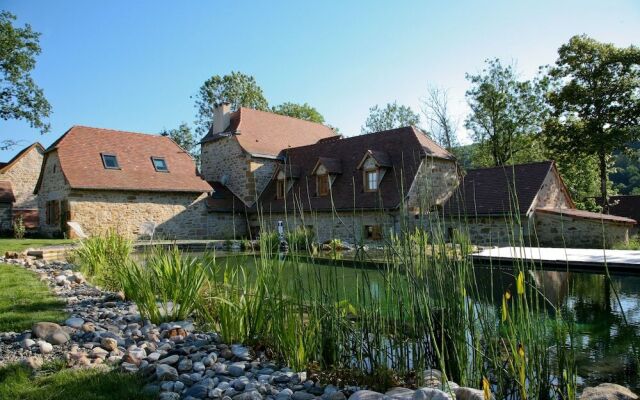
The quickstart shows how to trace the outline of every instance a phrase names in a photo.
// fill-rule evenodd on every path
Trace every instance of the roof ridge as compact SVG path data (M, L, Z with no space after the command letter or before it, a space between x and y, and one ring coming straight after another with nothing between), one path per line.
M322 141L322 139L318 142L301 146L291 147L283 150L301 149L304 148L323 144L327 143L331 143L347 141L351 141L357 139L362 139L366 137L371 136L385 134L389 134L393 131L402 131L412 127L410 126L403 126L405 127L395 128L388 130L350 136L342 136L340 139L327 141ZM374 148L370 148L370 150L377 150Z
M157 133L152 133L133 131L128 131L116 129L108 128L95 127L84 125L73 125L70 130L71 130L75 128L81 128L97 130L108 131L129 134L140 135L158 137L166 137L162 135Z
M267 111L255 109L248 107L239 107L237 111L241 111L242 109L264 113L274 115L280 117L291 119L296 121L300 121L306 123L317 125L324 127L328 129L333 130L333 129L326 125L325 124L307 120L286 115L276 113L271 111ZM240 123L242 122L240 119Z
M538 164L542 164L549 163L547 164L552 164L555 162L552 160L546 160L542 161L539 161L531 162L506 165L487 167L474 168L467 170L467 172L480 170L499 169L503 169L521 166L533 165Z

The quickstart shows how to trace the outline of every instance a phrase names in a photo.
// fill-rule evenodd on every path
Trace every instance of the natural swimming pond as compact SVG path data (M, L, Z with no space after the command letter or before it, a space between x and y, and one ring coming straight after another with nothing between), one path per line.
M611 283L604 274L594 273L540 270L531 272L530 279L547 299L563 313L574 315L575 321L574 344L577 348L576 365L581 385L593 385L604 382L613 382L626 385L633 390L640 389L637 356L640 345L640 276L617 275L611 274ZM341 283L345 297L357 297L358 287L368 285L370 292L375 293L385 285L385 278L382 272L353 265L345 266L346 261L337 260L333 262L320 261L308 262L297 261L291 267L296 269L295 277L305 279L304 285L311 285L324 278ZM502 295L506 290L517 286L511 270L493 271L483 267L476 267L474 271L480 298L493 300L491 306L499 307ZM253 255L218 255L219 262L232 267L243 266L249 280L261 264L259 258ZM549 306L547 311L552 311L553 307Z

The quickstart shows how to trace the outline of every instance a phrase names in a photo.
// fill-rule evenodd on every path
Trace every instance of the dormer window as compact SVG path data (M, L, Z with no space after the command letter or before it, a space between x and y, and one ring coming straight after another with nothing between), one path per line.
M103 165L105 169L120 169L118 161L116 155L112 154L109 154L101 153L102 161L103 161Z
M317 190L318 196L325 196L329 195L329 175L325 173L325 174L318 175L316 176L316 180Z
M156 172L169 172L168 167L168 166L165 159L161 157L152 157L152 162Z
M377 169L370 169L365 171L365 190L369 192L373 192L378 190L379 182L379 170Z
M284 179L278 179L277 182L276 193L276 197L279 199L281 199L285 197L286 184L286 180Z

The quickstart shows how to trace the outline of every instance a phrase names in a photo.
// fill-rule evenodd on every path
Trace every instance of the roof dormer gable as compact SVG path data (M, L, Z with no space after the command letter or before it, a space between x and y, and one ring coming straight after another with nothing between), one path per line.
M312 170L311 175L326 175L324 174L333 175L337 175L342 173L341 160L327 157L319 157L313 169Z

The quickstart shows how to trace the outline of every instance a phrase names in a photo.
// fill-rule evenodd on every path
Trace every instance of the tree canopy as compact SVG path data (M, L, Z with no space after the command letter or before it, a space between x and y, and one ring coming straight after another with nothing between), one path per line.
M291 102L286 102L279 105L271 107L271 111L277 114L283 115L318 123L324 123L325 121L324 117L317 111L317 109L307 103L299 104Z
M224 76L214 75L203 83L195 97L195 105L197 109L196 128L196 132L201 136L207 133L213 124L214 114L214 107L218 104L225 102L230 104L232 110L236 110L241 107L246 107L261 110L268 110L268 103L264 96L261 88L256 82L254 77L238 72L234 71L229 74Z
M14 27L15 15L3 10L0 14L0 117L4 120L24 120L32 127L38 129L43 133L49 132L50 126L46 121L51 112L51 106L45 97L42 89L38 87L31 76L31 71L36 67L36 56L42 52L39 43L40 34L32 30L31 26L27 24L23 27ZM9 148L16 143L12 140L4 140L0 143L0 147Z
M558 59L548 72L553 82L547 99L552 108L552 116L545 125L545 138L550 147L565 154L591 156L597 156L600 179L600 193L606 208L608 196L608 173L611 166L613 151L628 151L630 143L640 138L640 49L634 46L619 49L612 44L599 42L583 35L573 37L558 50Z
M435 87L429 87L426 96L422 101L422 111L429 125L429 131L431 136L437 143L445 148L449 151L453 151L459 145L457 135L458 121L451 116L448 104L448 90Z
M369 115L361 129L362 134L377 132L406 126L417 125L420 123L420 118L418 114L413 111L409 106L399 105L395 101L392 103L388 103L384 108L380 108L377 104L369 109Z
M186 122L182 122L177 128L169 129L170 130L165 129L159 133L162 134L160 135L169 137L185 150L197 161L199 161L199 150L197 147L198 142L191 131L191 129Z
M518 80L518 75L512 66L503 66L498 59L487 60L487 65L483 71L476 75L466 75L471 84L471 88L466 93L467 100L471 110L465 122L465 126L470 130L474 141L481 144L491 154L492 165L502 165L514 162L518 154L529 146L528 142L531 135L536 134L541 130L541 124L546 109L543 96L543 80L535 81Z

